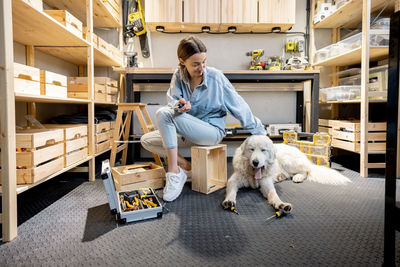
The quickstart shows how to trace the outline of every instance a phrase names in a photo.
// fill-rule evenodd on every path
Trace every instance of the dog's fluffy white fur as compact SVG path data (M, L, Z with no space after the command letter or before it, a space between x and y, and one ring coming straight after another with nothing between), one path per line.
M350 182L350 180L335 170L322 166L314 165L302 152L296 148L285 144L274 144L267 136L253 135L246 139L236 151L233 160L233 164L234 172L228 180L225 199L222 203L223 208L229 208L236 205L236 195L239 188L244 187L259 188L263 195L274 208L284 210L288 212L292 209L292 204L281 201L275 190L274 183L288 178L292 178L293 182L299 183L307 179L311 181L326 184L341 185Z

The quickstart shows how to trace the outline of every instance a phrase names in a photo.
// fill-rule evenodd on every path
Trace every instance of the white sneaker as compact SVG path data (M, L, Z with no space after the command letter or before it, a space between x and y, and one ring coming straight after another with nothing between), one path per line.
M166 177L166 184L163 191L163 200L166 201L170 201L168 202L175 200L180 194L186 181L187 177L187 176L183 170L179 167L178 167L180 172L178 174L170 172L167 172Z

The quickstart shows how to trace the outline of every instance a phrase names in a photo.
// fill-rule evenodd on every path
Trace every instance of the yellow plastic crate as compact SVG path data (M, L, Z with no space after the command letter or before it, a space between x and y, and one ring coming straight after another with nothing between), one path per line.
M312 133L304 133L305 136L312 136L312 141L299 140L298 133L294 132L284 132L283 137L284 143L298 148L302 152L315 164L320 165L325 165L330 168L330 165L331 137L327 134L321 133L310 134Z

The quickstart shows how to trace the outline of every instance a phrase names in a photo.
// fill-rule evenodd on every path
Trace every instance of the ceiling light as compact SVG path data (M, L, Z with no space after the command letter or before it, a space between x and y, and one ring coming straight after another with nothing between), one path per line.
M281 31L281 27L273 27L272 30L273 33L280 33Z
M210 27L208 26L203 26L202 28L202 32L210 32Z
M156 31L159 32L164 32L165 29L164 26L156 26Z

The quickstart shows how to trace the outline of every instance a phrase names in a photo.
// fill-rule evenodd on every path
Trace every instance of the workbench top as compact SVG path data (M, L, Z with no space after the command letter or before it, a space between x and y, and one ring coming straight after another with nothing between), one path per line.
M225 74L301 74L320 73L320 71L318 70L282 70L278 71L260 70L223 70L222 72ZM171 74L173 73L175 69L171 68L122 68L114 67L113 70L119 73L126 74Z

